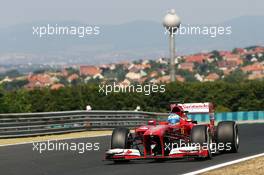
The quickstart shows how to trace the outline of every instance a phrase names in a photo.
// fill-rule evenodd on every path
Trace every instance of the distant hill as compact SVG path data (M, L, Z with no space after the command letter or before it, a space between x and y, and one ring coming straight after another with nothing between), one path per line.
M58 26L72 25L77 26L84 26L85 24L69 21L64 22L55 22L51 23L47 22L21 24L3 28L0 28L0 53L15 53L22 52L38 54L47 56L49 55L53 55L52 61L54 61L54 55L60 56L65 59L74 58L79 58L72 61L91 63L110 62L121 60L142 58L146 57L153 58L159 56L164 56L168 55L168 36L164 34L164 29L160 23L151 21L137 21L116 25L99 25L101 34L97 36L82 38L67 36L62 36L39 38L32 35L32 26L37 26L49 23L50 24L58 24ZM176 38L177 54L186 54L204 51L210 51L216 49L231 49L235 47L243 47L253 45L264 45L264 38L263 33L264 23L263 16L245 16L237 18L216 25L219 26L232 26L232 34L230 35L213 38L206 36L179 36Z

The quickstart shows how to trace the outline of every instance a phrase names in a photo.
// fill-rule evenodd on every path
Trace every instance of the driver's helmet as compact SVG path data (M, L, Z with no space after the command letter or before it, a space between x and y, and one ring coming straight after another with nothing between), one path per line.
M175 124L179 122L180 122L180 116L174 113L170 113L172 114L169 114L168 118L168 122L171 124Z

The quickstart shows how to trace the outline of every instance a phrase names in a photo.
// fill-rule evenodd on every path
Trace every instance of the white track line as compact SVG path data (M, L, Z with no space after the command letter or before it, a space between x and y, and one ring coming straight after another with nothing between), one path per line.
M67 140L79 139L86 138L90 138L99 137L108 136L112 134L100 134L102 135L87 136L73 137L67 138L51 139L36 141L38 140L35 141L25 142L16 143L12 144L4 144L0 145L0 147L9 146L17 145L30 144L40 142L52 141Z
M261 154L258 154L251 156L246 157L239 159L224 163L220 164L219 164L212 166L206 168L191 172L184 174L185 175L194 175L206 172L212 170L216 169L230 165L245 161L251 159L259 157L264 156L264 153L259 153Z

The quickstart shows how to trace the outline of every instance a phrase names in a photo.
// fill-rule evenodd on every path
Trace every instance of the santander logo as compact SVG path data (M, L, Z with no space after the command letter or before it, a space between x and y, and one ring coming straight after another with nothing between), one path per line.
M180 105L183 109L183 110L187 111L191 113L208 113L210 110L210 103L186 103L184 104L178 104L179 107Z

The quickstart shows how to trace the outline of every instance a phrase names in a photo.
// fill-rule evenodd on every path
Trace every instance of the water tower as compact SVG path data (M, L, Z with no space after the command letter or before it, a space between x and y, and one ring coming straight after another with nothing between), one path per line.
M171 82L174 82L175 80L175 41L174 39L175 33L180 26L181 22L179 17L176 13L174 9L171 9L166 15L164 18L163 23L163 25L169 33L169 37L170 57L170 76Z

